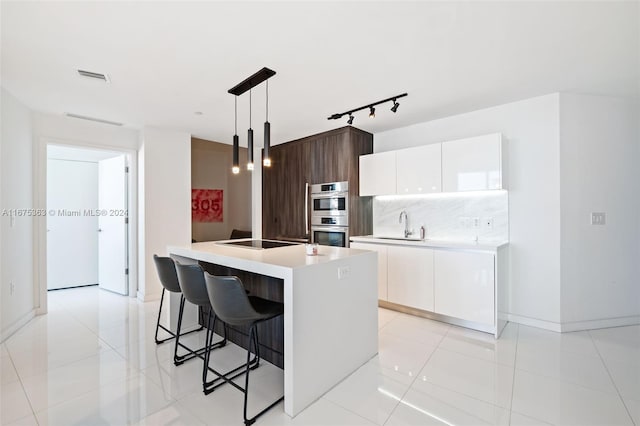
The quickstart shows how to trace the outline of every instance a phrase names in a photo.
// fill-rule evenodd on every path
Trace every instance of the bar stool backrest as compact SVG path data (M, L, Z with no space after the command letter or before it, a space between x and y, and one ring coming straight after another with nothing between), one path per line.
M239 326L247 324L261 318L261 314L255 311L246 293L243 285L239 278L235 276L216 276L205 273L206 287L212 307L217 316L224 322L231 325Z
M208 295L206 290L204 276L204 271L200 265L196 264L182 264L176 261L175 264L179 283L183 294L186 300L198 306L209 306L210 304Z
M174 260L169 257L160 257L154 254L154 260L159 278L162 285L166 290L177 293L181 292L181 287L180 287L176 271Z

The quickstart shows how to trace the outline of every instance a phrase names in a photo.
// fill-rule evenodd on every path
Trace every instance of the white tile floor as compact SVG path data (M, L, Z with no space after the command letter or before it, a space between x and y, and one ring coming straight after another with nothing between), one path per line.
M640 425L640 326L560 334L510 323L499 341L486 334L381 309L379 313L379 354L292 420L282 412L282 403L258 420L258 425L479 425L484 424L507 425ZM1 385L0 425L112 425L129 424L152 425L242 425L242 393L226 385L206 397L201 391L201 363L194 359L177 368L171 362L173 344L154 345L153 338L158 302L146 303L89 288L49 293L50 314L38 317L0 346ZM282 391L282 371L265 362L252 376L253 406L257 407ZM233 344L213 353L212 362L225 368L243 361L245 353ZM193 345L203 342L202 333L187 337Z

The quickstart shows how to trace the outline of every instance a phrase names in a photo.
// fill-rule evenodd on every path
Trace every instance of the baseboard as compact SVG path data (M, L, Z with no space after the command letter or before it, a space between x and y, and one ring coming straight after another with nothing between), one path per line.
M148 302L153 301L160 300L161 296L161 293L155 294L145 294L138 290L136 294L136 298L140 301L143 302Z
M561 326L562 332L568 332L590 330L605 328L636 325L640 324L640 315L633 316L630 316L615 318L592 320L569 322L563 322Z
M634 325L640 324L640 315L615 318L567 322L563 322L559 323L521 316L513 314L508 314L507 318L511 322L557 332L572 332L614 327Z
M32 319L36 316L36 309L34 309L29 312L17 320L4 330L3 329L0 335L0 343L2 343L8 338L29 322Z
M508 321L524 325L548 330L556 332L560 332L562 331L560 323L527 317L513 314L507 314Z

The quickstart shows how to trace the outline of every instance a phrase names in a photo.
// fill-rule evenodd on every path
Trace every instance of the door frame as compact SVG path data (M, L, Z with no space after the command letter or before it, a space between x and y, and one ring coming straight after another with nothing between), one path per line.
M138 167L137 150L110 145L98 144L85 141L68 140L48 137L38 137L37 148L34 160L35 178L34 205L36 209L46 209L47 183L47 146L54 145L82 149L106 150L125 154L129 170L127 178L127 196L129 224L127 239L128 249L127 247L129 271L128 282L129 297L136 297L138 286L138 263L137 258L138 248L137 244L138 222ZM34 299L36 307L36 314L46 314L48 310L47 285L47 245L46 216L34 216L34 262L37 266L34 275Z

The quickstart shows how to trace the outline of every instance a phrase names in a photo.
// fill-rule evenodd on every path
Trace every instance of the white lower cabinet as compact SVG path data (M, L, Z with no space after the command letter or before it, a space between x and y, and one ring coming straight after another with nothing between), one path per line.
M435 312L441 314L461 319L489 325L495 325L495 255L491 253L481 253L456 251L436 250L434 258L435 279Z
M387 263L388 301L394 303L429 311L434 311L434 250L425 248L419 248L396 246L387 246Z
M387 271L387 246L383 245L350 242L350 248L367 250L376 251L378 254L378 295L379 300L388 301Z

